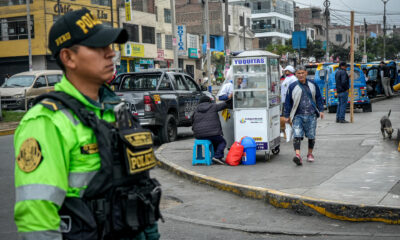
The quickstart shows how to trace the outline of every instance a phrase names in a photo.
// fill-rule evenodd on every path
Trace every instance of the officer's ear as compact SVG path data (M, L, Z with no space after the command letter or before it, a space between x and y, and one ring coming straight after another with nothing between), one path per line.
M69 48L62 48L59 54L60 59L66 69L75 69L77 66L77 58L78 46L75 45Z

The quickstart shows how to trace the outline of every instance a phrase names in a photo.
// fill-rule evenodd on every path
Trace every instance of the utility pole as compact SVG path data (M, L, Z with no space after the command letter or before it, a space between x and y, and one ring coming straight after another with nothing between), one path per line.
M176 70L178 67L178 59L177 46L176 31L176 27L175 10L175 0L171 0L170 2L171 14L172 36L173 40L173 49L174 59L174 63L173 65Z
M114 24L113 11L113 0L110 0L110 4L111 20L111 27L114 28ZM112 44L112 50L114 51L115 49L114 44ZM118 5L117 8L118 10Z
M228 0L225 0L225 36L224 42L225 56L225 66L228 67L229 65L229 56L230 52L229 45L229 24L230 20L228 12L229 11L228 4Z
M354 11L351 11L351 35L350 58L350 78L351 82L350 97L350 122L353 123L354 119Z
M364 19L364 50L363 63L367 63L367 59L366 46L366 40L367 24L365 18Z
M245 17L245 13L243 10L243 48L244 52L246 49L246 47L245 42L246 44L245 36L245 32L246 24Z
M27 22L28 40L28 51L29 67L29 71L32 71L32 53L31 36L31 28L30 11L30 0L26 0L27 16Z
M328 62L330 61L329 50L329 18L330 14L329 10L330 2L329 0L325 0L324 4L325 8L325 13L326 29L326 61Z
M384 25L383 32L384 36L383 34L383 59L385 62L386 58L386 3L390 0L382 0L382 1L384 4L384 8L383 25Z
M210 43L210 39L209 20L209 13L208 0L205 0L205 18L206 36L206 46L207 68L208 86L209 91L211 92L211 62Z

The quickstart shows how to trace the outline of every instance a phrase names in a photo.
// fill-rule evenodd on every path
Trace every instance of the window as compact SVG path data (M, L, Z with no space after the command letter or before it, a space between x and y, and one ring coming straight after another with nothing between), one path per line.
M95 4L105 6L110 6L110 0L91 0L91 4Z
M139 30L138 25L133 24L123 23L123 28L126 29L129 35L129 37L128 41L137 42L139 42Z
M240 26L244 26L244 17L242 16L239 17L240 22Z
M57 83L61 81L62 75L49 75L47 76L48 84L49 86L53 86Z
M165 49L172 50L173 48L172 39L172 35L165 35Z
M249 26L250 26L250 18L247 18L246 21L246 25Z
M165 23L169 23L173 22L171 20L171 10L169 9L164 9L164 21Z
M0 7L3 6L7 6L22 5L26 4L26 0L7 0L3 1L4 0L0 1ZM33 3L33 0L30 0L30 3Z
M261 2L257 2L257 10L261 10Z
M228 25L231 25L231 15L228 15L227 22Z
M36 81L34 85L35 88L39 88L44 87L47 85L46 80L44 76L39 76Z
M189 90L194 92L195 91L199 91L199 88L198 90L197 86L191 78L187 76L185 76L186 82L188 84L189 88Z
M162 49L162 37L161 33L157 33L157 47L158 49Z
M197 47L198 45L197 40L197 36L195 35L188 34L189 41L188 42L188 48L199 48Z
M123 90L156 90L156 88L160 79L161 75L159 74L140 74L136 75L131 75L125 78L124 79L122 83L121 88Z
M179 74L175 75L174 74L175 79L176 89L179 90L188 90L184 82L185 82L185 81L182 75L177 75Z
M22 16L24 17L20 17L8 18L0 19L0 40L4 41L11 40L27 39L28 38L27 27L27 21L26 16ZM31 18L31 38L34 38L34 20L32 15Z
M163 80L162 80L158 89L159 90L172 90L171 82L170 81L168 77L166 76L164 76Z
M215 49L215 38L214 37L210 37L210 47L211 49Z
M146 43L155 44L155 29L154 27L150 27L142 26L142 43Z
M336 41L338 42L342 42L342 34L336 34Z

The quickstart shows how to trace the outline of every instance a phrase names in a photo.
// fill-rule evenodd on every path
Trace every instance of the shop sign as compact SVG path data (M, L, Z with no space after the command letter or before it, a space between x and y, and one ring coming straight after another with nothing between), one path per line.
M157 58L154 60L163 61L164 61L164 50L162 49L158 49L157 52Z
M75 5L74 8L76 9L73 9L73 5L69 4L59 4L55 3L53 7L53 11L58 14L58 11L63 14L79 9L80 6ZM108 15L110 15L105 11L97 8L95 14L93 10L91 10L92 14L98 18L99 19L108 19ZM75 8L76 7L78 8Z
M189 58L199 58L198 51L198 49L196 48L189 48L188 50Z
M125 44L124 45L124 56L139 57L144 57L144 45L139 44L127 43Z
M125 11L126 21L131 21L132 17L131 15L132 11L131 6L131 0L125 0Z
M177 28L177 40L178 52L178 56L185 56L187 55L186 44L186 26L182 25L178 25Z
M233 65L250 65L265 64L266 62L266 58L248 58L244 59L234 59L233 61Z
M153 65L154 63L153 59L140 59L139 62L140 64L144 64Z

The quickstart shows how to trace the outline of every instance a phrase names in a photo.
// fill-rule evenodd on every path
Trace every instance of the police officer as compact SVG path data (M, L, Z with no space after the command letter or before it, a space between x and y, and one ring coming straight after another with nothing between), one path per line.
M14 143L16 159L15 176L16 193L15 220L20 238L29 240L66 239L159 239L157 220L160 216L158 206L160 197L159 186L154 179L149 178L148 170L155 165L155 161L150 134L139 129L123 129L131 135L123 135L123 131L114 126L118 117L114 108L122 101L104 83L113 77L113 58L115 54L109 45L113 43L124 44L128 38L126 30L106 27L86 8L65 14L52 27L49 34L49 48L64 72L63 78L55 87L56 95L69 96L69 103L49 97L42 100L26 113L15 133ZM81 105L80 111L75 110ZM106 137L113 136L113 140ZM120 130L119 135L114 135Z

